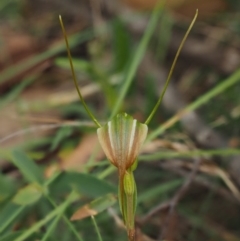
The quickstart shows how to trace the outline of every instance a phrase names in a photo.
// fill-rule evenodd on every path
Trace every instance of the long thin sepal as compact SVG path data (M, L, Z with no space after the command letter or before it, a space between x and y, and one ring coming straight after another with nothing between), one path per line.
M145 124L147 124L148 125L151 120L153 116L157 110L162 101L164 95L167 89L169 83L172 76L172 74L179 56L179 55L186 40L195 22L198 15L198 11L197 9L194 17L185 35L184 36L176 54L172 65L168 75L167 80L165 84L161 94L158 101L145 122Z
M89 116L93 121L96 125L97 127L101 127L101 125L94 116L88 108L82 96L77 83L76 76L73 65L71 54L70 50L67 36L64 25L62 19L62 18L59 14L59 19L62 30L64 37L67 49L68 56L71 69L72 75L76 89L84 107Z

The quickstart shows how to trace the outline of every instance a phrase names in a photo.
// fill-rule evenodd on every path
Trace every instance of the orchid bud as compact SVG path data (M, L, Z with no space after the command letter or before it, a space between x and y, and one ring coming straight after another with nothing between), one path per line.
M135 182L134 177L132 172L126 172L124 176L124 190L126 195L133 195L135 191Z

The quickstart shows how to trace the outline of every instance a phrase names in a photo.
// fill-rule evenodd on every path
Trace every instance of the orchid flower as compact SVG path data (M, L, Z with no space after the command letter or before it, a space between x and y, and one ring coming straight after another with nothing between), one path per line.
M148 129L148 125L159 106L160 105L172 75L176 63L181 50L190 31L193 26L198 14L198 9L180 45L175 57L162 92L157 103L151 112L145 123L141 123L126 113L119 113L111 120L102 126L97 120L88 108L82 96L78 86L72 60L66 33L61 16L59 18L65 40L74 83L79 96L86 111L98 128L97 133L100 144L109 161L118 169L119 183L119 200L120 208L127 231L128 235L129 241L135 241L135 233L134 222L137 199L137 191L135 182L133 172L137 166L137 158L147 135Z

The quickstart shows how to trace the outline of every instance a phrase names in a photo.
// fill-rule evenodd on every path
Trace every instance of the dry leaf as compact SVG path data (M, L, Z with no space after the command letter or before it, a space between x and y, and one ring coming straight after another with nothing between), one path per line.
M87 205L81 208L77 211L75 212L71 218L71 221L74 221L83 219L87 217L96 215L97 214L97 210L96 212L95 210L90 208L89 205Z
M101 212L105 210L111 206L116 202L116 197L112 194L108 194L104 196L96 199L88 204L84 206L79 209L72 215L71 220L71 221L80 220L87 217L96 215Z
M83 168L83 167L89 159L89 158L92 154L95 149L96 151L97 146L99 146L99 143L96 134L90 134L92 135L87 135L84 137L83 137L81 141L74 151L67 157L61 161L61 165L62 169L67 170L81 171ZM102 153L101 156L104 156L103 153L99 147L99 152Z

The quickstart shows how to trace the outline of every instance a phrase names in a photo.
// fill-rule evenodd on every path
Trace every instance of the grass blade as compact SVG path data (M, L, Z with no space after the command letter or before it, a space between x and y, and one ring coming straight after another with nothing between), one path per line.
M0 84L1 84L8 81L15 76L16 76L32 68L40 63L57 54L65 50L65 44L63 40L62 42L52 47L48 50L44 52L29 58L24 61L21 61L21 63L17 63L14 65L2 71L0 77ZM93 37L93 31L89 30L87 30L80 33L73 35L69 38L69 43L70 47L73 47Z
M119 110L131 83L136 72L138 66L143 57L151 37L157 24L159 17L163 10L162 11L162 6L157 6L154 10L151 16L148 26L140 43L137 48L134 56L132 61L131 61L129 69L125 77L125 81L120 91L119 96L112 112L110 119L111 119L117 114Z
M165 158L163 159L170 158L186 158L198 156L201 157L201 156L206 157L210 157L215 155L225 156L229 156L240 155L240 149L234 149L229 148L225 149L220 149L204 150L200 150L182 151L183 152L175 151L161 151L153 154L143 155L139 157L139 160L149 161L159 159Z
M1 208L0 223L0 233L4 231L18 216L24 209L25 208L24 206L20 206L15 204L11 202L9 202L2 210Z
M151 133L148 136L147 141L151 141L159 135L164 133L166 129L170 128L171 127L177 122L186 114L198 108L206 103L211 99L217 95L221 93L235 84L240 81L240 69L233 74L224 81L222 82L212 89L205 94L200 97L195 101L190 104L182 110L181 110L168 120Z
M40 169L25 153L20 150L16 150L12 151L12 161L14 164L20 171L28 182L36 182L40 184L42 184L44 180L43 174Z
M45 234L41 240L42 241L47 241L49 237L53 231L56 227L59 220L60 220L61 214L61 212L59 215L55 217L55 218L50 225L49 225Z
M98 226L94 217L95 216L91 216L91 218L93 222L95 228L99 241L103 241L99 230Z
M60 205L54 210L48 214L45 218L36 223L31 227L24 232L24 233L14 240L12 241L23 241L25 240L40 228L47 223L53 218L57 215L63 212L67 208L69 204L76 200L78 197L78 195L74 192L73 192L66 198L65 202L64 202Z

